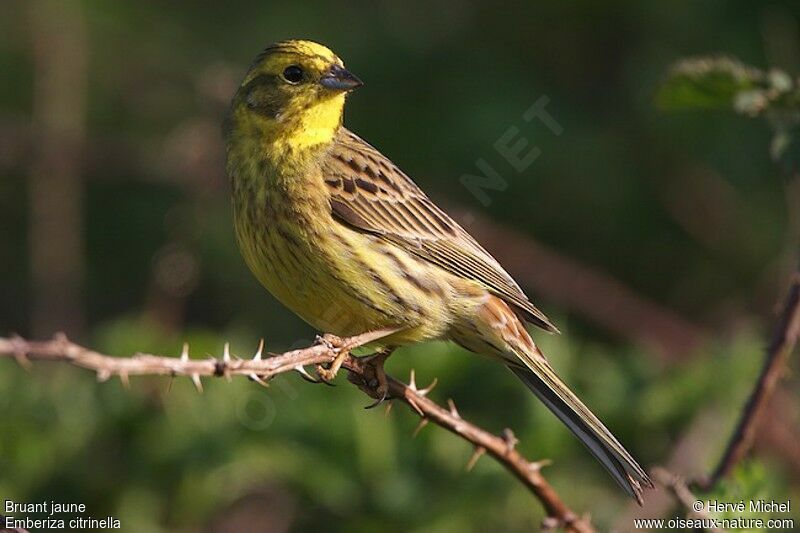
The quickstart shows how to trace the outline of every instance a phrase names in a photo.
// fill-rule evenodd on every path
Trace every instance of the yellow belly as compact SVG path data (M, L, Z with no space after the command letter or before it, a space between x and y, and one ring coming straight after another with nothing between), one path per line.
M437 267L425 263L380 238L355 231L328 217L315 216L320 221L296 220L294 215L268 209L272 217L253 216L253 210L234 204L237 238L246 263L259 281L284 305L318 330L342 336L347 336L387 327L402 327L402 331L385 340L386 345L399 345L444 337L452 322L449 304L451 288Z

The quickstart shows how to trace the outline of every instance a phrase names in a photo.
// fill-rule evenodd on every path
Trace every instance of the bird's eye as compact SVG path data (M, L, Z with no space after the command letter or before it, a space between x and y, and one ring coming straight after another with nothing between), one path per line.
M286 81L292 84L296 84L300 82L303 78L303 69L296 65L291 65L286 68L283 72L283 76Z

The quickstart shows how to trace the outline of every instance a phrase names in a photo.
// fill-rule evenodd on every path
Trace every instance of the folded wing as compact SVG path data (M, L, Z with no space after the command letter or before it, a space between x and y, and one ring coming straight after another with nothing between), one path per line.
M323 163L323 176L331 196L331 207L335 218L359 230L378 235L457 276L479 282L489 291L513 306L526 320L550 332L558 331L549 319L533 305L511 277L490 254L483 249L469 234L426 196L412 180L387 158L370 145L348 130L341 128L334 146Z

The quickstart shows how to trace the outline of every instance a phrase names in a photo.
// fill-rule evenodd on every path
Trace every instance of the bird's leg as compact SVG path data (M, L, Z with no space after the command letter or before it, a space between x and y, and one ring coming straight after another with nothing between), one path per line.
M394 327L388 327L365 333L353 338L361 338L362 341L354 346L349 344L346 340L332 334L326 334L322 336L317 336L317 344L323 345L336 354L334 358L326 367L321 364L315 365L315 369L318 375L325 384L334 385L330 382L335 378L339 370L350 354L351 350L362 343L369 343L393 334L399 331L402 328ZM386 379L381 366L380 371L382 377L379 378L379 383L386 383ZM377 356L385 352L384 359L390 354L392 350L383 350L375 354ZM383 389L388 390L388 385L383 385ZM368 336L368 340L363 340L364 336ZM371 360L364 358L365 363Z
M331 385L333 380L336 376L343 363L350 354L350 349L343 346L343 340L339 337L330 334L326 334L317 338L317 342L326 346L333 351L338 351L334 359L327 368L320 364L315 365L315 371L324 383Z
M393 352L395 348L382 348L374 354L360 358L364 365L364 368L370 370L372 375L365 375L367 386L374 391L374 396L377 400L372 404L366 407L366 409L371 409L381 404L387 397L389 388L384 366L385 361Z

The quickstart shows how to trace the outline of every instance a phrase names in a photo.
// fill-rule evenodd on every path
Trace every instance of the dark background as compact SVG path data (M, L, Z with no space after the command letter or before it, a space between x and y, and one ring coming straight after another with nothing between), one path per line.
M795 74L800 70L800 9L796 3L702 0L667 2L402 2L342 3L242 1L143 2L50 1L0 3L0 332L45 337L59 330L99 350L124 356L139 351L177 355L186 340L197 357L220 353L225 340L243 357L264 337L274 352L309 344L316 333L273 300L249 274L234 245L220 126L228 102L251 59L270 41L306 37L330 46L366 84L348 100L346 124L389 156L484 242L563 332L562 336L535 335L555 367L644 465L667 464L688 475L706 472L717 459L752 384L795 260L791 227L799 210L786 203L786 186L769 156L770 131L766 125L727 113L664 113L653 98L671 62L695 54L724 53L763 68L775 65ZM412 440L416 417L403 409L362 411L368 400L340 376L337 389L308 385L295 376L281 376L267 391L245 380L207 382L203 396L186 380L134 379L128 392L117 381L98 385L88 372L42 364L27 372L5 360L0 363L0 499L82 501L94 517L116 516L127 531L265 530L446 531L524 530L536 527L543 515L538 502L489 458L465 474L470 447L440 429L428 427ZM412 366L422 384L439 377L434 400L453 398L464 416L495 432L511 427L527 457L554 461L544 472L574 509L589 512L599 528L630 528L631 504L574 438L504 368L439 343L405 349L388 363L389 372L404 379ZM755 444L756 452L719 491L730 501L753 497L800 502L800 459L796 377L782 386ZM519 173L492 146L512 126L542 155ZM477 174L477 159L484 159L504 178L503 190L485 189L487 203L460 182L464 174ZM542 96L563 132L555 136L542 121L525 122L521 114Z

